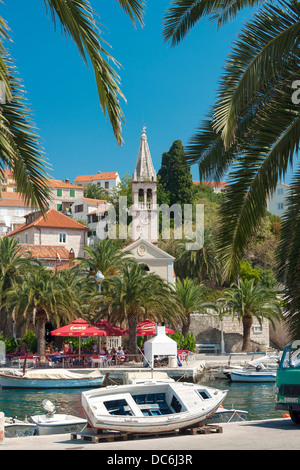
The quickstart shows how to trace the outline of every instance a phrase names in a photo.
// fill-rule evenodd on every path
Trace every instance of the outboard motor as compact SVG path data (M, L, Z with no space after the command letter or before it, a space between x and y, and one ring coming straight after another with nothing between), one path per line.
M45 399L42 403L43 408L46 412L46 415L49 416L49 417L54 415L55 411L55 406L50 400Z

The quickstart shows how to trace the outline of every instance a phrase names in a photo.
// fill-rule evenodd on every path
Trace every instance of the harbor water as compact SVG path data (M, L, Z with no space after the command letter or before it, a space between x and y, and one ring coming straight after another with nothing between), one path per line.
M85 418L84 412L81 405L81 392L87 389L33 390L20 390L0 389L0 412L3 412L7 417L16 416L21 420L35 414L44 414L42 407L42 401L45 399L52 401L55 405L57 413L62 413L71 414L80 417ZM281 418L283 413L274 409L275 397L273 391L274 383L233 383L228 380L221 380L211 380L201 381L202 384L220 389L227 389L228 393L223 405L228 408L232 408L248 411L248 420L261 420L273 418Z

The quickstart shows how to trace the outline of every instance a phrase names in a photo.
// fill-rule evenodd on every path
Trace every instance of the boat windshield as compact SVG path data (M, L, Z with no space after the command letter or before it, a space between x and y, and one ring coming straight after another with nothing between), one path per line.
M281 369L300 368L300 341L295 341L285 348L281 361L280 366Z
M109 414L114 415L126 415L130 416L134 415L130 407L125 399L118 399L114 400L104 401L104 404Z
M144 416L157 416L167 414L171 414L171 411L167 405L166 396L164 393L151 393L147 394L142 394L132 395L136 403Z

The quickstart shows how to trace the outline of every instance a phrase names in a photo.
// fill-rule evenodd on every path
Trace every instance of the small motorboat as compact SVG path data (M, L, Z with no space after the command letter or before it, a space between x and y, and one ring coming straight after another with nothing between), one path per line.
M220 370L216 370L212 371L215 378L225 378L230 379L233 381L240 381L271 382L275 380L280 358L277 356L271 356L265 355L249 362L246 366L229 366L226 368ZM241 379L245 378L245 380Z
M45 369L38 370L30 369L23 373L19 370L11 369L0 373L0 386L5 389L10 388L35 389L55 388L80 388L99 387L103 385L104 377L98 369L87 373L84 372L78 373L65 369L57 369L53 370Z
M279 363L279 356L263 356L263 357L249 362L245 368L241 370L236 369L232 369L230 373L230 377L231 381L236 382L275 382Z
M268 371L260 370L259 368L256 370L252 370L232 371L230 375L230 378L232 382L252 382L256 383L275 382L276 380L277 371Z
M221 405L215 413L205 421L208 424L216 424L223 423L236 422L243 421L247 420L248 412L244 410L225 408Z
M151 380L141 383L107 387L83 392L81 402L89 423L94 428L98 430L106 430L121 431L129 433L153 433L171 431L202 423L216 411L222 403L228 391L221 390L197 384L182 382L157 382Z
M47 400L43 400L42 404L43 408L47 413L43 415L34 415L30 417L31 422L36 426L38 436L39 435L62 434L73 432L82 432L86 428L87 424L87 420L82 418L67 414L55 414L55 405L51 401Z
M25 437L32 436L36 434L36 428L35 424L31 423L26 420L24 421L17 419L17 417L5 417L4 422L4 434L5 438L21 437Z

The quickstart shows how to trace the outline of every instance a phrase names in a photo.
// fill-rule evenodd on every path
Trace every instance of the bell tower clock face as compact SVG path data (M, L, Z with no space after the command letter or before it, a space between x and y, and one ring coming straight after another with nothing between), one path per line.
M145 225L148 225L151 221L151 215L147 213L148 214L141 214L140 218L141 222Z

